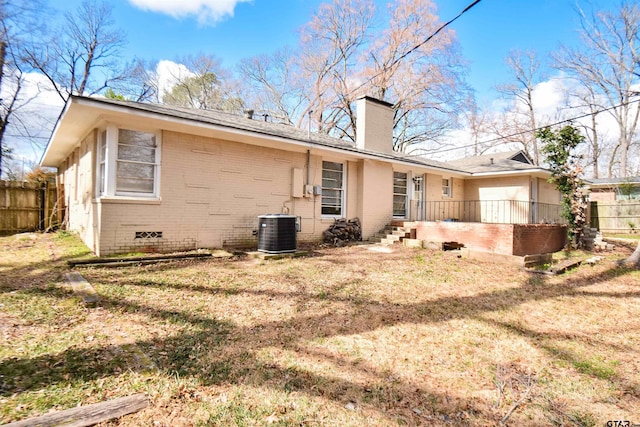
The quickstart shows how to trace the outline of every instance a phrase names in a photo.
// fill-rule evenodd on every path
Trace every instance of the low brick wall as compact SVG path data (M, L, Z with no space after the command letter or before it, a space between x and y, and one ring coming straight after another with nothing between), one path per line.
M532 254L546 253L559 251L564 247L566 238L566 226L560 225L534 224L498 224L451 222L417 222L416 227L416 238L422 240L430 242L441 242L452 241L460 243L471 250L521 256Z
M563 249L567 242L567 226L554 224L515 224L514 229L513 255L524 256L524 255L550 253L559 251Z

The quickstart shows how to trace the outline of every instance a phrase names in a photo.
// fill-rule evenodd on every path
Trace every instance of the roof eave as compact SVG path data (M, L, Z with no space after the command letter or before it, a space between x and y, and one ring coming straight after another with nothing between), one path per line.
M480 172L471 172L470 175L472 177L485 177L506 176L529 175L537 175L547 177L551 175L551 171L541 168L536 168L534 169L514 170L502 171Z

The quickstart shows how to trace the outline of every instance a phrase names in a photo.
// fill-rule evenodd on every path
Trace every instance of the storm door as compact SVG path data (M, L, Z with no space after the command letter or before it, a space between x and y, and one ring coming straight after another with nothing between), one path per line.
M399 172L394 172L393 189L393 217L405 219L407 216L407 174Z

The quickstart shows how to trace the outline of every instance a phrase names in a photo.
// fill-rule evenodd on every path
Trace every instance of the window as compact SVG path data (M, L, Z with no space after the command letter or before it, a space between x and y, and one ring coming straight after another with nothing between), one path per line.
M322 215L343 217L343 209L344 192L344 177L343 164L339 163L323 161L322 166L322 192L321 211Z
M99 141L98 154L98 181L99 189L98 191L99 195L104 195L106 192L106 154L107 138L107 134L106 130L100 133Z
M395 217L406 218L407 194L407 173L394 172L393 185L393 216Z
M445 197L452 197L451 187L451 183L452 179L442 179L442 195Z
M119 129L118 134L118 152L116 166L116 193L154 194L154 188L156 161L156 139L155 134L129 130Z
M108 126L106 130L100 133L97 146L97 175L96 192L101 196L156 197L158 193L159 161L159 137L156 133L125 129L119 129L113 126Z

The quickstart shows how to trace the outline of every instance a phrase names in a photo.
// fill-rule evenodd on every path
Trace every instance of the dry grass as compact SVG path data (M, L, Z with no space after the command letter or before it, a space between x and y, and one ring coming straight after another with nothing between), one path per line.
M404 425L602 425L611 419L640 423L640 272L618 268L613 261L630 253L623 248L596 266L585 266L558 277L533 275L513 266L456 258L442 252L394 247L387 252L374 246L314 249L310 257L265 262L243 258L184 261L121 269L87 268L79 270L103 298L97 307L84 307L62 280L65 259L83 255L68 236L38 235L32 238L0 237L0 423L139 392L147 392L153 404L147 409L108 424L125 426L238 425L363 426Z

